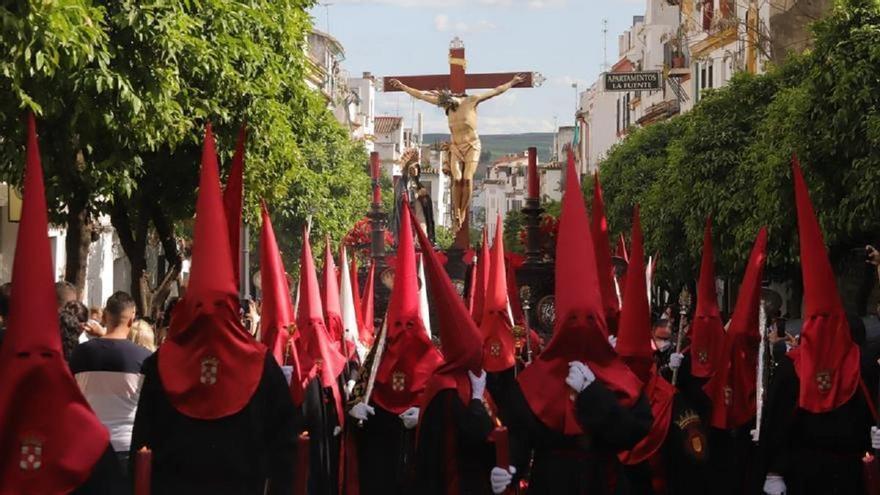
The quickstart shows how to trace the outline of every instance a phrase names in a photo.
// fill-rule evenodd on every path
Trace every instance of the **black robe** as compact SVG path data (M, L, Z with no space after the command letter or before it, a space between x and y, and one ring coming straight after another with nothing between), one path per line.
M507 424L509 420L511 405L511 397L515 394L514 390L518 388L518 384L514 367L504 371L489 373L487 375L487 389L495 407L494 412L503 424Z
M362 426L353 426L357 447L359 465L360 495L402 495L408 493L407 488L412 478L412 461L414 453L414 443L415 431L406 429L398 415L373 404L375 412ZM348 420L355 424L357 420L349 416Z
M798 407L799 381L792 360L786 356L779 359L774 378L768 393L761 433L761 444L766 465L765 472L780 474L784 477L789 495L845 495L860 495L864 493L861 457L871 449L869 432L873 421L863 394L859 389L850 400L834 410L825 413L813 414ZM872 366L863 366L863 380L876 375L874 362Z
M701 495L713 493L716 488L709 475L708 462L710 451L706 426L695 411L679 393L674 395L669 428L665 439L659 450L649 459L637 465L623 466L626 482L625 487L617 492L635 495Z
M449 389L438 392L423 412L418 429L417 449L415 462L416 476L411 493L422 495L446 495L447 481L457 479L459 487L453 493L464 495L488 495L492 494L489 482L490 471L494 465L494 445L488 441L493 425L485 406L480 400L472 399L466 406L461 400L456 390Z
M229 416L213 420L194 419L179 413L169 401L163 389L158 371L159 353L155 353L143 363L144 379L133 429L130 456L133 462L139 449L145 445L152 450L152 491L158 494L182 493L219 495L263 494L268 482L268 494L291 494L298 434L302 429L301 413L293 406L287 382L272 354L266 353L263 375L254 395L242 410Z
M102 456L94 466L90 475L86 482L81 485L70 494L72 495L127 495L131 493L131 489L126 482L119 464L117 455L109 444L107 448Z
M310 470L308 488L310 495L336 495L338 491L340 450L342 434L333 435L340 423L338 419L332 390L321 385L319 376L311 380L305 390L304 409L305 429L309 432L310 440ZM341 374L338 386L342 387L344 378Z
M510 421L508 425L510 436L511 462L517 469L515 479L529 475L529 495L582 495L603 495L611 493L619 472L619 463L616 458L617 453L631 449L649 432L653 419L648 401L643 396L631 409L621 406L614 394L599 381L595 381L577 396L575 405L578 419L585 433L577 436L565 435L546 426L532 412L520 388L516 386L510 397ZM533 457L530 474L528 461ZM567 396L558 400L570 400Z

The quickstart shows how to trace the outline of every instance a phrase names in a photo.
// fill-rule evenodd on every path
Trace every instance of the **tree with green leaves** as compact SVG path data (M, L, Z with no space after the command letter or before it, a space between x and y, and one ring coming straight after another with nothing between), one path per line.
M660 252L659 276L677 284L695 278L704 219L713 216L718 275L729 276L741 273L751 243L760 225L769 225L770 240L767 272L777 279L798 279L796 227L790 169L791 153L799 154L833 260L843 260L854 248L876 239L880 230L880 196L880 153L880 83L876 69L880 64L880 4L875 0L843 0L823 19L813 25L814 41L812 51L790 57L785 63L760 76L737 74L727 86L710 92L690 113L637 131L612 149L600 167L611 228L616 232L628 230L632 205L641 204L647 250Z
M157 233L170 266L181 264L174 236L193 214L199 151L206 122L213 121L223 162L229 161L239 125L248 122L245 189L246 218L256 222L260 197L268 200L278 218L278 230L293 234L311 215L317 234L328 233L338 240L366 209L369 184L363 147L352 141L328 111L323 96L307 88L306 36L311 27L307 10L312 0L233 2L221 0L184 1L150 0L36 2L20 0L0 6L0 38L9 49L0 59L0 133L1 177L17 184L21 177L22 112L30 110L38 116L54 221L68 226L67 279L83 287L85 262L95 218L108 213L132 266L133 295L140 295L147 237Z

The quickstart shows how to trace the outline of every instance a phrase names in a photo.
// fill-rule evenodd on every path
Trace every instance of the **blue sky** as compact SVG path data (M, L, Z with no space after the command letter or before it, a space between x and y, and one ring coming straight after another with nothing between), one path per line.
M576 91L570 86L577 82L581 91L595 80L602 68L603 58L602 19L608 19L608 62L613 65L617 56L617 36L630 26L634 15L643 15L645 0L319 0L333 5L326 7L319 5L312 9L316 28L326 31L328 9L330 33L341 41L346 51L345 69L355 76L367 70L378 76L448 73L447 53L449 42L455 35L461 37L466 44L469 72L537 71L547 79L542 87L534 89L517 89L480 107L480 133L487 134L551 131L556 121L560 125L573 124ZM376 112L381 115L402 115L409 123L414 112L422 112L426 132L447 132L444 116L439 110L419 102L414 107L410 96L398 93L379 94Z

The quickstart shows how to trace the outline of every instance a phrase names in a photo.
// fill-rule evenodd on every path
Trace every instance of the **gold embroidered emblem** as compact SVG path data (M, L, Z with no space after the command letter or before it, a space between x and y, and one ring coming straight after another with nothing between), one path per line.
M725 406L729 406L728 407L732 405L732 395L733 391L731 387L728 386L723 388L724 402Z
M831 371L823 371L817 372L815 378L820 392L825 393L829 392L832 387L832 380Z
M216 357L208 356L201 360L200 382L205 385L213 385L218 381L219 361Z
M43 444L41 440L35 437L25 437L21 439L20 456L19 468L25 471L35 471L41 468L42 464L42 458Z
M489 352L491 356L497 358L501 356L501 343L496 340L491 342L489 348Z
M691 437L691 446L693 451L697 454L701 454L703 451L703 445L701 435L696 434Z
M685 410L675 421L679 429L686 430L690 426L700 421L699 416L692 410Z
M401 392L405 390L406 378L406 373L399 371L395 371L397 372L392 373L392 390L396 392Z
M708 361L708 352L705 350L699 350L697 354L698 362L702 364L706 364Z

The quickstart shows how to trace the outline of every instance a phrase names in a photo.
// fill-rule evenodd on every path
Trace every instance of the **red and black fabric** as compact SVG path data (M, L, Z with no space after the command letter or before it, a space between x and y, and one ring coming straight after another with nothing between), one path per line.
M324 313L325 324L328 332L333 342L347 359L354 359L356 348L345 340L340 295L338 274L329 237L325 241L324 263L322 273L321 296Z
M340 353L339 348L332 340L326 328L318 280L311 249L308 230L304 229L300 266L299 302L297 309L296 321L297 333L296 344L304 381L317 376L322 387L331 389L334 398L337 417L340 424L344 421L343 402L337 378L342 372L346 363L345 357Z
M584 361L604 385L614 393L622 405L631 406L638 400L643 385L619 358L609 343L588 218L572 156L569 157L557 245L555 291L557 317L553 336L545 349L518 377L520 388L532 412L550 429L569 435L581 434L582 430L576 416L574 401L566 399L573 394L565 382L571 361Z
M217 159L212 131L209 123L206 127L192 250L192 265L186 294L175 306L166 340L158 351L158 372L169 401L183 415L198 419L217 419L237 413L248 403L256 390L263 374L266 348L243 329L239 316L239 302L221 193Z
M606 322L612 335L617 335L617 321L619 317L620 307L614 280L614 274L611 257L608 222L605 213L604 201L598 171L593 176L592 219L590 228L593 242L603 307L605 312Z
M28 116L26 167L24 177L24 196L12 271L12 285L7 330L0 353L0 425L0 493L9 494L67 493L83 485L90 477L109 444L109 433L98 419L81 393L63 357L54 287L51 251L47 235L48 223L42 170L33 114Z
M697 302L690 333L691 374L695 377L702 378L708 378L714 373L724 344L725 333L723 324L721 320L716 291L712 237L712 229L711 218L707 218L704 233L701 268L697 291Z
M652 339L652 326L650 308L647 298L644 253L639 211L637 206L633 214L632 231L632 243L626 287L620 319L616 349L619 356L644 384L643 392L648 399L652 410L653 422L650 432L632 449L618 454L620 461L626 465L640 464L653 456L664 445L670 425L675 388L658 374L653 358Z
M471 292L470 296L472 299L471 315L479 327L484 313L484 305L488 288L491 264L490 251L487 231L485 227L482 232L482 243L479 256L474 267L475 273L471 287Z
M804 320L798 348L789 353L799 378L798 406L812 413L829 412L850 400L857 389L861 378L859 347L854 343L820 228L798 160L795 156L792 162L804 292L803 315Z
M503 224L499 215L497 220L493 246L490 253L489 272L489 279L485 297L480 329L482 336L483 358L483 368L487 371L492 373L504 371L512 368L515 364L515 341L512 329L513 324L510 320L507 274L505 264L503 240Z
M304 385L296 346L290 344L290 332L295 320L286 273L276 239L267 207L264 201L261 206L262 222L260 241L260 269L262 285L261 324L261 339L280 366L289 364L292 368L290 387L292 399L296 406L300 406L304 399Z
M361 312L364 325L361 332L360 338L362 343L368 347L372 347L375 337L374 295L375 273L376 267L375 262L371 262L364 288L363 295L361 301Z
M754 244L739 291L735 308L727 332L723 349L719 356L714 375L704 387L706 393L712 401L711 426L721 429L734 429L747 424L755 418L757 409L757 378L758 354L761 337L759 330L759 310L761 302L761 283L766 260L767 232L766 228L762 228L759 232Z
M226 186L223 192L223 203L227 221L231 260L237 287L240 282L240 239L242 216L245 148L247 133L246 125L242 125L239 132L236 146Z
M386 318L387 332L384 352L376 374L371 400L380 407L395 414L400 414L417 403L429 380L444 359L429 338L420 314L416 262L409 206L405 201L400 220L400 229L393 284Z

